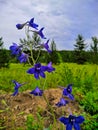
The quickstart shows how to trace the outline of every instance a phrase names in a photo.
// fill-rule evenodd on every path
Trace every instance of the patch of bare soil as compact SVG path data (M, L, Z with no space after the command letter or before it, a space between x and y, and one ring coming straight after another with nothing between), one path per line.
M21 93L20 93L16 96L11 96L10 94L6 94L0 95L0 121L2 121L1 126L6 126L5 130L13 130L12 128L16 128L14 130L15 130L20 127L23 127L24 129L25 130L26 128L25 122L26 122L28 113L29 114L32 114L35 118L36 120L36 114L39 112L42 117L45 118L47 117L49 119L44 122L44 126L47 127L54 122L53 121L52 111L54 114L58 124L58 118L62 116L68 116L71 110L74 113L80 114L81 112L80 107L79 109L79 104L75 101L70 101L67 105L62 107L58 107L55 105L60 99L62 94L62 90L58 88L57 89L53 89L45 90L44 92L44 96L38 97L40 96L34 96L28 93L30 92L29 90L25 92ZM48 103L47 105L47 103L45 99L47 99ZM68 100L70 99L64 98ZM51 104L51 108L50 106Z

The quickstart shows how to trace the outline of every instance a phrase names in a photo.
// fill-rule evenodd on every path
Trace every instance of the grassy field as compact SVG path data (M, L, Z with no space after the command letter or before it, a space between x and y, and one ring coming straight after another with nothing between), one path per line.
M56 69L56 71L52 73L47 73L46 76L47 76L46 81L45 89L50 88L51 88L59 86L65 86L70 83L74 83L73 88L82 89L87 92L88 91L94 91L98 89L98 70L98 66L96 65L79 65L70 63L70 64L65 63L67 64L61 63L63 64L61 64L54 66ZM41 78L40 82L35 80L34 76L26 73L26 72L30 67L26 65L25 67L23 64L11 64L9 69L5 68L0 69L0 89L5 91L7 92L11 92L13 89L13 83L10 81L15 80L21 83L24 82L28 82L28 84L21 88L22 92L24 90L31 89L35 88L36 85L40 85L40 87L43 87L44 79Z
M79 65L71 63L62 63L58 65L53 65L56 69L56 71L52 73L46 73L46 80L42 78L41 77L40 82L35 80L34 76L26 73L26 71L31 67L27 65L25 65L25 66L21 64L10 64L10 68L4 68L0 69L0 94L5 93L5 92L12 93L14 88L12 87L14 86L12 82L12 80L15 80L21 83L27 82L27 84L20 88L20 91L31 90L38 86L43 89L56 88L59 86L66 86L71 83L73 83L73 94L74 94L76 99L79 103L80 105L85 111L84 115L86 119L84 127L85 127L84 130L97 130L98 124L97 126L98 118L98 66L96 65L86 64L88 65ZM45 85L44 83L45 80Z

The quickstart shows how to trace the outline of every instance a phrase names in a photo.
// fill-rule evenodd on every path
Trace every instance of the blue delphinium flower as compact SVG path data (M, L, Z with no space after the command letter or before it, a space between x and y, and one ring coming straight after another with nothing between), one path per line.
M68 105L68 101L63 98L62 99L61 97L60 102L57 103L56 106L61 107L62 106L66 106L67 103Z
M38 31L38 33L42 39L46 39L46 38L43 33L42 30L43 32L44 27L42 28Z
M16 27L17 29L21 30L27 23L27 22L23 24L17 24Z
M21 84L14 80L11 81L15 84L14 89L14 93L11 95L14 96L18 94L18 89L24 84Z
M77 117L73 115L69 115L69 117L68 118L64 117L59 118L59 122L60 120L65 126L66 124L66 130L72 130L72 128L73 126L75 130L81 130L80 125L79 124L83 123L84 119L84 117L83 116L79 116Z
M39 25L34 23L34 18L32 18L29 22L29 26L34 27L32 28L39 29L36 27L39 27L37 26Z
M74 96L70 93L72 93L72 85L74 84L70 84L65 88L63 90L63 95L68 97L72 100L74 100Z
M46 38L43 33L42 30L43 32L44 27L43 27L38 31L31 31L37 33L42 39L46 39Z
M35 96L42 96L43 92L43 90L40 90L39 87L37 87L32 91L29 93L32 94Z
M38 63L33 66L35 67L30 68L27 72L27 73L32 74L34 74L34 77L37 79L39 79L39 75L40 76L43 78L45 78L45 76L44 72L46 71L46 67L41 65L42 64Z
M12 44L14 45L10 46L10 48L12 55L19 55L21 52L21 50L20 46L19 46L15 43Z
M51 72L55 70L56 69L52 67L52 62L49 62L47 66L46 67L46 71Z
M49 40L46 41L48 42L41 44L42 47L46 49L48 53L49 53L53 52L49 49L49 44L48 46Z
M22 63L25 62L23 63L27 62L28 58L28 54L26 54L23 52L22 51L21 55L18 56L18 61L19 59L20 63Z

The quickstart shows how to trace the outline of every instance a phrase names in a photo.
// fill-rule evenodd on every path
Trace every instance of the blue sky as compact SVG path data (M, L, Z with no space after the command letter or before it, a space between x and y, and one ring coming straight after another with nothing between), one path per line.
M44 27L45 27L44 32L45 36L50 39L50 43L53 38L56 43L58 51L59 50L73 50L74 48L75 41L77 37L78 34L80 34L84 37L85 41L88 45L88 47L91 43L91 37L94 36L98 36L98 0L19 0L21 1L13 0L0 0L0 37L3 37L4 44L6 48L10 48L8 47L14 42L18 44L19 42L19 38L25 38L25 34L24 29L22 30L17 30L15 26L16 26L17 23L24 23L24 22L29 20L34 17L37 24L39 24L39 28Z

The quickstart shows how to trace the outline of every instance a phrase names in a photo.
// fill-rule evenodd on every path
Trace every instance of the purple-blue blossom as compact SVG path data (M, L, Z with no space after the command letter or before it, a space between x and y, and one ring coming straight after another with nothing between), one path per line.
M12 46L10 46L10 48L12 55L19 55L21 52L21 47L19 46L15 43L14 42Z
M42 76L40 77L45 78L45 73L44 73L46 70L46 66L43 66L39 63L38 63L34 65L35 66L31 68L26 72L30 74L34 74L34 77L37 79L39 79L39 76Z
M21 55L18 56L18 61L19 59L20 63L22 63L25 62L23 63L27 62L28 58L28 54L26 54L23 52L22 51Z
M56 69L52 67L52 62L49 62L47 66L46 67L46 71L51 72L55 70Z
M61 100L56 104L56 106L61 107L62 106L66 106L67 103L68 105L68 101L63 98L59 99Z
M81 130L80 125L80 124L84 122L84 120L85 120L83 116L77 116L77 117L73 115L69 115L68 119L67 117L63 117L59 118L59 121L63 123L65 126L66 124L66 130L72 130L73 126L75 130Z
M68 97L72 100L74 100L74 96L70 93L72 93L72 85L74 84L70 84L65 88L63 90L63 95Z
M49 44L48 46L49 40L46 41L48 42L41 44L42 47L46 49L48 53L49 53L53 52L49 49Z
M27 23L27 22L23 24L19 24L19 22L16 26L17 29L21 30Z
M34 18L33 18L28 22L30 27L32 27L36 29L38 29L38 24L34 23Z
M14 93L11 95L14 96L18 94L18 89L24 84L21 84L14 80L11 81L15 84L14 89Z
M42 39L46 39L46 38L43 33L44 27L43 27L38 31L31 31L37 33Z
M42 96L43 92L43 90L42 90L38 87L35 88L35 89L30 92L30 94L33 94L35 96Z

